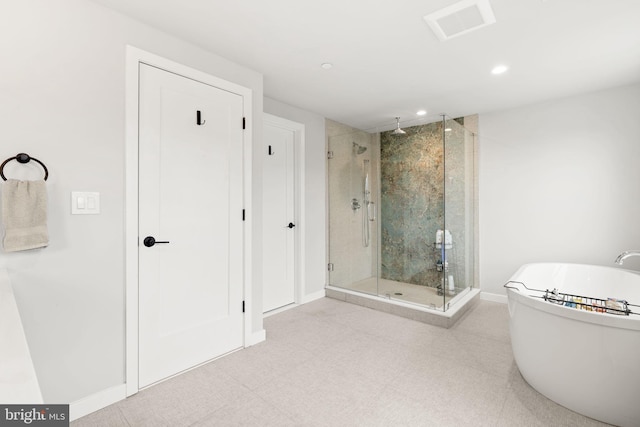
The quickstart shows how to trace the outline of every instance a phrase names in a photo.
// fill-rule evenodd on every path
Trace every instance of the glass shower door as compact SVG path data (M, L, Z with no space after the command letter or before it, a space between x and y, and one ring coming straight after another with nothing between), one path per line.
M444 228L446 235L443 242L443 253L448 265L448 270L444 271L442 279L445 302L445 310L456 301L456 297L465 293L470 290L473 283L474 242L474 167L473 142L474 134L464 127L458 119L452 119L445 116L443 120L444 168L444 203L445 207Z
M377 251L376 208L375 197L376 193L375 160L371 134L342 126L328 136L329 232L329 285L371 294L377 296Z

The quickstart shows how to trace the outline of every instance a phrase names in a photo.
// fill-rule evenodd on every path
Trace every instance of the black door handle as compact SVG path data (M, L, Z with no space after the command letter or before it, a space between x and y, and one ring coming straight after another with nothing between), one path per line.
M296 225L291 222L286 226L291 229L295 227L295 226Z
M156 241L154 237L150 236L148 236L143 240L143 244L147 247L151 247L155 245L156 244L167 244L171 242L167 241Z

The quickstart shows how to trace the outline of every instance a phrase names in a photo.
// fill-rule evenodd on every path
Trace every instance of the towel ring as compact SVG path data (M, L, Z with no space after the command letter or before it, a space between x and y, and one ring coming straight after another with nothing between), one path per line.
M48 177L48 170L46 166L39 160L33 157L32 157L25 153L20 153L15 156L7 159L0 165L0 176L5 182L7 179L5 176L3 171L5 166L9 161L14 160L18 161L18 162L23 164L28 163L31 159L41 165L44 170L45 174L44 179L46 181Z

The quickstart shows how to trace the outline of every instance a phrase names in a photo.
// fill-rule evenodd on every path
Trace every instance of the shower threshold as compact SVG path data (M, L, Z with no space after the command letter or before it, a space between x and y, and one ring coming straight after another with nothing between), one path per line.
M385 294L378 295L368 293L364 290L353 290L353 285L350 289L329 285L325 289L327 297L332 298L396 315L440 327L449 328L455 324L459 318L478 302L480 293L479 289L473 288L468 288L454 297L447 303L448 307L447 311L442 311L442 303L443 297L439 295L440 307L435 304L423 305L397 299L394 293L403 291L392 291L388 298Z
M354 283L345 288L355 291L363 292L372 295L401 300L402 302L417 304L433 309L442 310L444 299L442 295L438 295L438 291L436 288L423 286L381 278L371 277ZM447 304L454 297L452 296L447 296Z

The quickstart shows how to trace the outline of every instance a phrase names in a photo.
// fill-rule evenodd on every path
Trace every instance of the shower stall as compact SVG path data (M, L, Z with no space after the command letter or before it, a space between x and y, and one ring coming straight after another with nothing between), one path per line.
M475 118L452 119L441 115L435 122L405 123L402 129L397 118L397 126L385 131L363 131L334 122L327 121L328 149L328 203L329 207L328 290L367 297L373 301L394 303L398 305L436 313L445 313L473 292L475 280L475 210L474 205L475 183L475 134L464 126L464 122Z

